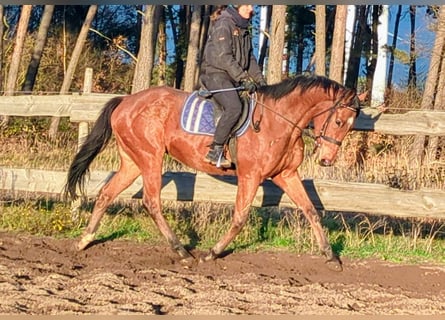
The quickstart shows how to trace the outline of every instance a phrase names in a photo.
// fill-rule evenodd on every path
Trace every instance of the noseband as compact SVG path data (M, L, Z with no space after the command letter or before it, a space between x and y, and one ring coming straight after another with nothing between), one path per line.
M325 112L330 112L320 131L319 135L315 136L314 139L316 143L315 151L320 145L317 141L318 141L318 138L322 139L330 143L334 144L338 146L341 146L342 142L331 137L325 135L327 128L331 118L334 114L337 109L342 108L346 108L355 111L358 116L359 108L356 108L351 105L345 105L339 102L345 97L343 95L338 101L334 103L334 105L325 111L322 112L315 116L315 117L319 116ZM355 104L356 100L355 102L352 104ZM354 98L357 99L359 98Z

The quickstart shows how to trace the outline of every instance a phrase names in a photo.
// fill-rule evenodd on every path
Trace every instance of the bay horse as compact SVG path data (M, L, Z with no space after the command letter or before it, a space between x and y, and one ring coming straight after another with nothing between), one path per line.
M269 178L284 191L303 213L309 222L321 251L326 257L329 268L340 271L343 267L338 255L334 253L322 227L319 216L307 193L297 170L304 158L303 130L313 121L316 150L314 156L320 165L329 166L333 164L342 141L352 128L360 109L360 102L355 90L347 88L325 77L299 75L276 84L260 87L256 93L256 106L250 119L260 128L249 127L242 136L237 138L236 149L236 167L228 169L219 168L205 162L204 157L212 140L211 136L189 134L180 127L181 108L190 93L166 86L152 87L134 94L113 98L105 104L90 133L74 158L68 171L65 195L73 200L77 198L77 187L83 194L89 166L98 153L104 149L114 133L120 158L120 167L113 177L103 186L97 196L90 220L77 245L77 250L83 250L93 241L101 219L110 203L141 174L143 181L142 203L173 250L179 254L181 261L190 263L196 258L182 245L162 214L160 195L164 154L168 153L172 157L189 167L209 174L236 175L238 183L233 215L230 228L208 253L199 258L201 262L216 259L240 232L247 220L251 204L261 183Z

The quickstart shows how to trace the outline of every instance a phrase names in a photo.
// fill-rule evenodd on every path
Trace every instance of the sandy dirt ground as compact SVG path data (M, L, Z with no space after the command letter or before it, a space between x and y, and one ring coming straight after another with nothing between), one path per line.
M330 315L395 315L445 315L445 265L403 265L373 260L357 260L343 259L344 271L340 273L327 269L323 257L279 252L233 253L217 260L188 267L181 265L177 256L166 246L151 246L119 240L97 243L83 252L74 251L75 240L59 239L0 233L0 314L44 315L79 314L124 315L160 314L179 315L260 315L289 315L293 314Z

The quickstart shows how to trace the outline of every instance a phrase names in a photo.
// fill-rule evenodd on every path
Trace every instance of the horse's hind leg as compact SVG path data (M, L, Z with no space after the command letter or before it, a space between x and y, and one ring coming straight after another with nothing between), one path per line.
M90 220L77 245L77 250L82 250L88 246L93 241L100 222L107 208L114 199L124 190L131 185L140 174L140 170L132 160L120 149L121 161L120 169L116 173L101 189L97 197Z
M317 240L320 249L327 258L328 267L336 271L342 271L342 266L339 257L333 252L330 244L323 230L318 213L317 212L306 191L300 177L296 171L285 171L273 178L273 182L278 185L303 212L310 224Z

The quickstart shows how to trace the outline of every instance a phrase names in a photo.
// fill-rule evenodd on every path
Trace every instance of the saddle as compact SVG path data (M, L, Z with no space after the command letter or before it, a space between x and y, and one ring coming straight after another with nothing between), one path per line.
M182 108L180 123L183 130L191 134L213 136L218 122L221 117L223 109L212 97L207 90L202 89L192 92L191 94L186 100ZM243 106L242 113L239 120L232 131L229 137L229 150L232 160L236 165L236 138L244 134L249 126L255 106L255 101L247 95L241 94L240 96Z
M221 117L223 109L212 97L204 97L204 91L198 90L193 92L186 100L182 108L181 121L180 121L182 129L191 134L200 134L213 136L215 132L217 123ZM231 136L239 137L245 132L250 122L250 116L253 110L253 106L249 96L241 95L241 99L243 106L242 113L238 122L232 131Z

